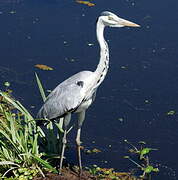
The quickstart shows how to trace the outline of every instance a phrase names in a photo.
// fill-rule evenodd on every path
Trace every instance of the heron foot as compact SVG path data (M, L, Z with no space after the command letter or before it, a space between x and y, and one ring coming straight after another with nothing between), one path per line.
M60 169L58 172L58 175L62 175L62 173Z

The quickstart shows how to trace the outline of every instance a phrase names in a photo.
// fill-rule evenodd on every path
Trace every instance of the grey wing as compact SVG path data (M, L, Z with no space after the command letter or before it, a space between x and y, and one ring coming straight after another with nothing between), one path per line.
M41 108L37 115L37 118L42 118L53 119L62 116L66 113L74 110L81 104L84 98L84 93L82 93L82 89L84 85L84 81L82 80L85 78L82 78L81 73L78 73L60 84L50 93L46 100L44 104ZM90 74L89 72L88 76Z

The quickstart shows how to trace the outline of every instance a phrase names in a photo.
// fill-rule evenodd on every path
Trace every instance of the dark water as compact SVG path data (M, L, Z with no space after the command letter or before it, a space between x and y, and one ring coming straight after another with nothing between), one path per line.
M77 72L85 69L94 70L98 62L99 56L99 50L95 35L95 22L98 15L104 10L108 10L114 12L122 17L133 21L141 25L140 29L116 28L106 30L106 38L109 42L110 52L110 70L105 80L99 89L96 101L88 112L87 117L82 130L82 139L86 147L99 149L103 151L95 155L84 155L83 159L84 165L95 164L106 167L113 167L120 170L127 170L136 166L122 157L127 154L129 146L122 141L127 139L135 144L141 140L146 141L150 147L160 149L152 153L152 162L159 167L160 173L154 176L153 180L174 180L178 179L178 106L178 38L177 34L178 28L178 2L175 0L140 1L128 0L93 1L97 6L91 7L78 4L73 1L46 0L26 0L10 1L0 0L0 21L1 25L0 30L0 82L2 87L3 82L9 81L16 97L35 115L42 103L34 78L34 72L37 71L41 79L44 83L46 89L52 89L60 82ZM54 71L42 71L35 68L34 64L45 64L54 68ZM174 115L168 117L167 113L171 110L176 111ZM75 132L72 132L70 136L73 136ZM30 107L35 105L35 109ZM87 44L95 44L90 46Z

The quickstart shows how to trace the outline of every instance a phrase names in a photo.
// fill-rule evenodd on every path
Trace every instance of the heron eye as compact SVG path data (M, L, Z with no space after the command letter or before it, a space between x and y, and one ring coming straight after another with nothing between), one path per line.
M114 20L113 17L109 16L108 15L108 20Z

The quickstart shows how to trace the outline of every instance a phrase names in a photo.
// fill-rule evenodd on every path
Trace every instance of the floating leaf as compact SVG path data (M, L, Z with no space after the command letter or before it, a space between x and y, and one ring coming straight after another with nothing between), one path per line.
M167 112L167 115L174 115L176 112L173 110L169 110L171 111Z
M95 148L92 150L93 153L97 153L102 151L96 148Z
M125 120L121 117L122 118L118 118L119 121L122 122Z
M76 0L77 3L84 4L90 7L95 6L95 4L88 1L84 1Z
M144 155L149 153L151 149L149 148L145 148L141 150L140 153L140 159L142 159Z
M77 60L73 58L70 59L66 57L65 60L71 62L75 62Z
M13 10L8 13L13 14L17 13L15 12L17 11L13 11Z
M153 172L159 172L159 169L157 168L153 168Z
M127 67L125 66L121 66L121 69L127 69Z
M149 103L149 99L148 101L147 99L143 102L148 103Z
M154 166L148 166L145 168L143 168L144 172L148 174L152 172L154 168L152 167Z
M37 64L34 66L42 70L53 70L53 68L46 65L41 64Z
M95 148L91 150L87 150L86 153L89 154L94 153L98 153L102 151L96 148Z
M6 81L5 83L4 81L4 86L9 87L10 85L10 83Z
M88 43L88 46L94 46L94 44L92 43Z
M143 159L145 154L147 154L151 151L153 150L157 150L158 149L149 148L145 148L141 150L140 153L140 159Z

